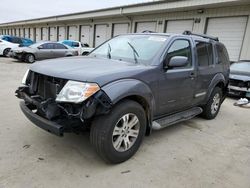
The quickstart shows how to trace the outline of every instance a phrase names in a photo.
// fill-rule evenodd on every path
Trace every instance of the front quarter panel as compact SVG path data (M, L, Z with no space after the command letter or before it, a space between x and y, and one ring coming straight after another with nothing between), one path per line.
M143 98L146 101L148 105L148 116L149 120L151 120L155 110L155 100L151 90L146 84L138 80L132 79L124 79L122 80L118 80L102 87L102 90L108 95L112 102L114 104L118 103L121 100L129 97L136 96Z

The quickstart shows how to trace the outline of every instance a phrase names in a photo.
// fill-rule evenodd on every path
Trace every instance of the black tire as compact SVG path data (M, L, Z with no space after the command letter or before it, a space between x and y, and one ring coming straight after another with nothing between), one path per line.
M26 54L25 57L25 62L30 63L34 63L35 61L35 56L32 54Z
M82 56L86 56L90 53L88 52L84 52L83 51Z
M10 48L6 48L3 52L3 56L6 57L7 57L11 49Z
M90 136L90 140L92 144L95 148L97 152L106 162L114 164L124 162L130 158L136 153L140 146L145 134L146 130L146 119L145 112L141 105L136 102L130 100L126 100L119 103L111 110L109 114L95 118L91 126ZM117 127L119 122L124 121L120 118L127 114L131 114L135 115L138 119L138 123L133 127L138 126L139 132L137 138L134 139L134 143L125 151L119 151L115 148L114 143L117 140L114 140L115 136L113 134L115 127ZM119 142L122 143L120 148L125 147L125 139ZM125 135L119 135L118 137L122 139Z
M203 109L203 113L200 115L204 118L210 120L215 118L219 112L222 100L222 92L221 88L217 87L215 87L206 105L202 107ZM219 102L215 102L216 96L219 96ZM218 103L217 107L213 106L212 108L212 106L214 103Z

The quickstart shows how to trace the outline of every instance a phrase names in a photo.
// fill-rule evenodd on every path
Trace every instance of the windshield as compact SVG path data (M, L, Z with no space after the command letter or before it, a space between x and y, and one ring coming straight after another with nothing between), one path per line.
M250 72L250 62L242 62L240 63L236 63L232 64L230 68L232 70L230 71L245 72Z
M116 37L108 41L96 49L90 54L90 56L101 57L118 60L125 61L129 61L129 62L145 64L147 65L151 63L150 61L162 47L168 38L168 36L146 35L122 35L117 37Z

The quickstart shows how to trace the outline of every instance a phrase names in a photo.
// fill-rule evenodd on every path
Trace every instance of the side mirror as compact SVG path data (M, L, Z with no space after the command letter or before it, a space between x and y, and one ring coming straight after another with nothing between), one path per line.
M40 50L41 49L43 49L43 47L41 46L36 47Z
M169 61L170 62L165 62L165 67L172 67L170 68L177 67L184 67L188 65L188 58L184 56L176 56L172 57ZM166 64L167 63L169 64Z

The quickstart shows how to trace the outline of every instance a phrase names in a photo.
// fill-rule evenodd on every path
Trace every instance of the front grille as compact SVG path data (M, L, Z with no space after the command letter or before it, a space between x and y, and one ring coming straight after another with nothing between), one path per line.
M247 82L242 81L240 80L230 79L229 85L230 83L231 86L244 87L248 87L248 86Z
M29 86L30 92L33 95L39 95L43 100L48 99L50 98L54 100L64 86L66 84L67 80L59 78L48 76L34 72L30 72L29 77L27 80Z

